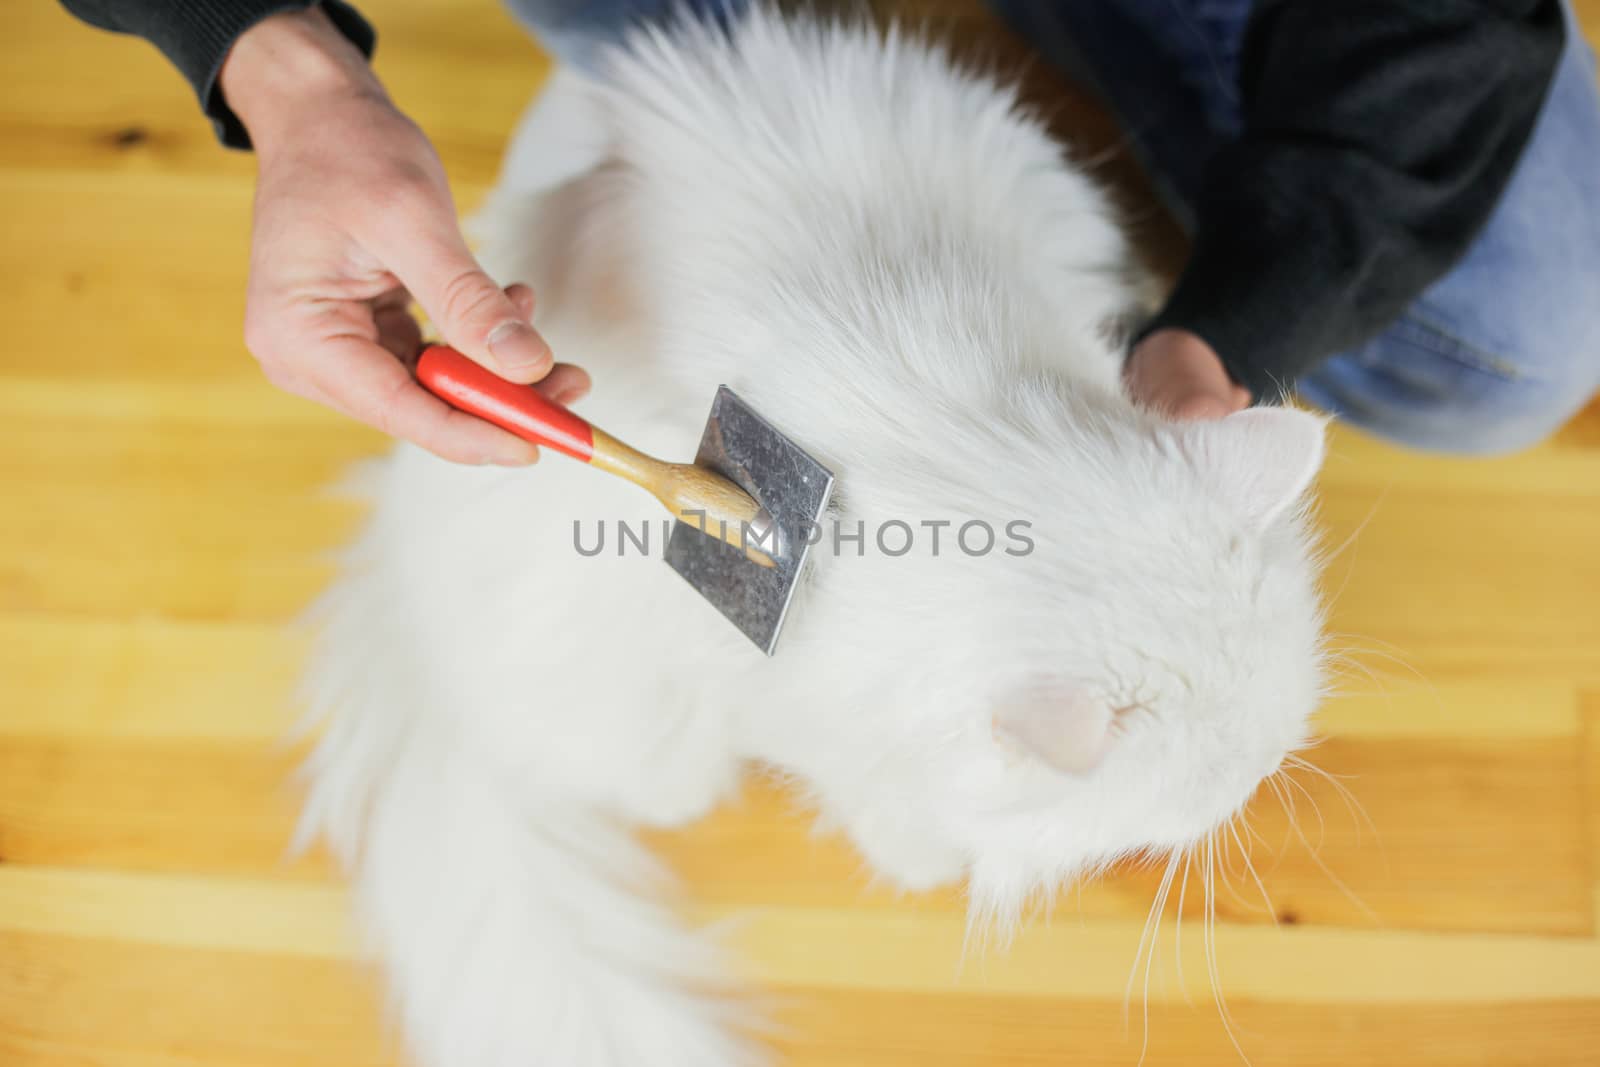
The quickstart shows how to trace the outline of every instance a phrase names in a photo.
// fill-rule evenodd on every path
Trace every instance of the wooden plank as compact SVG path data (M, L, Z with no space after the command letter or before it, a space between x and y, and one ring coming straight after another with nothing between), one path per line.
M1033 925L1004 950L974 948L962 917L929 913L878 914L849 908L767 907L732 918L726 909L698 906L692 913L703 921L720 923L756 973L770 984L890 992L959 991L969 996L1122 997L1143 927L1137 919ZM1600 999L1600 943L1588 938L1513 937L1494 934L1275 928L1218 923L1215 943L1227 994L1276 1003L1494 1003L1556 999ZM343 894L337 887L272 880L65 870L0 865L0 932L110 939L150 944L324 958L358 957ZM1150 989L1152 1001L1182 1001L1205 990L1206 965L1199 924L1188 924L1182 947L1184 985L1177 980L1175 937L1171 924L1164 928Z
M0 675L7 679L7 699L0 707L0 736L41 736L54 742L76 739L105 744L119 737L181 739L201 742L220 739L249 740L268 750L294 720L293 690L303 648L301 640L284 626L236 624L213 626L147 619L126 623L0 616Z
M1575 737L1534 740L1330 740L1309 755L1350 794L1348 801L1332 781L1302 772L1292 775L1300 786L1283 788L1294 804L1293 817L1269 790L1259 794L1246 816L1258 837L1252 860L1280 921L1391 929L1477 929L1587 935L1594 933L1592 908L1584 906L1589 859L1581 794L1580 745ZM1240 848L1227 848L1233 892L1219 891L1218 912L1232 918L1266 913L1257 887L1238 857Z
M183 947L351 960L357 957L357 939L350 926L342 891L335 887L249 879L61 870L9 864L0 868L0 930L137 941Z
M1600 427L1600 401L1578 416L1562 433L1541 446L1510 456L1468 459L1404 450L1337 423L1331 427L1328 456L1319 478L1319 491L1364 495L1368 508L1386 506L1393 497L1404 497L1414 492L1475 496L1483 491L1544 497L1577 497L1593 501L1600 494L1600 449L1590 437L1591 427Z
M313 601L335 572L332 560L300 554L249 553L241 566L241 553L191 554L171 545L155 557L114 558L83 546L67 546L46 556L32 555L0 557L0 607L17 613L135 619L152 616L191 620L238 619L244 621L292 619Z
M1600 558L1591 548L1600 541L1600 507L1591 498L1484 490L1474 493L1409 489L1390 493L1329 491L1321 497L1321 511L1334 530L1363 530L1345 555L1331 566L1327 584L1333 598L1330 623L1335 648L1373 646L1400 660L1394 672L1417 671L1424 680L1475 679L1488 675L1600 679ZM1343 580L1353 566L1361 580Z
M300 634L271 620L257 624L236 609L228 624L181 620L150 613L131 620L0 614L0 669L14 698L0 705L0 732L109 736L277 737L285 721L287 687L299 670L304 649ZM1575 738L1580 733L1574 695L1566 684L1494 679L1434 686L1398 682L1393 690L1375 690L1334 700L1317 719L1321 734L1352 740L1448 738L1492 740ZM1507 707L1516 707L1516 715L1494 715ZM100 607L106 617L119 614L114 608Z
M0 474L10 486L26 482L83 489L111 486L156 489L244 490L312 498L338 477L352 459L386 450L391 443L377 433L321 407L253 383L154 387L112 382L96 383L92 389L0 378L0 418L6 418L6 435L0 439Z
M1124 994L1142 928L1138 922L1111 921L1031 927L1006 949L964 957L967 929L960 918L899 913L868 918L848 909L783 909L758 912L737 925L732 938L766 982L894 992L958 990L970 997L1021 995L1093 999ZM1215 931L1219 970L1227 996L1297 1004L1368 1003L1487 1003L1548 999L1600 999L1600 946L1588 938L1507 938L1499 935L1380 932L1219 924ZM1205 958L1199 924L1186 924L1182 948L1184 986L1178 982L1171 924L1164 929L1150 989L1151 1001L1207 997Z
M1582 694L1584 728L1582 737L1583 745L1582 777L1586 824L1591 835L1588 852L1589 868L1592 884L1596 929L1600 931L1600 690L1591 690Z
M343 439L366 439L368 449L389 443L387 438L350 422L322 407L271 388L256 378L221 381L164 381L124 375L110 375L95 380L91 389L50 375L48 367L39 377L11 374L0 378L0 411L10 420L43 423L53 421L99 422L105 430L134 431L168 427L179 429L209 428L224 435L229 427L243 427L252 432L287 431L306 433L314 430ZM46 432L46 426L33 426L29 432ZM52 456L34 456L36 461L49 462Z
M102 377L204 380L258 378L260 373L244 351L241 330L251 189L248 181L196 177L0 171L0 227L8 236L0 248L0 279L9 291L8 342L0 356L0 374L66 378L88 383Z
M289 620L312 601L335 569L328 532L342 528L350 535L359 527L360 509L335 500L307 500L287 508L284 499L238 486L208 494L202 506L192 497L169 490L111 486L92 494L61 487L23 485L10 499L19 508L0 527L0 610L115 615ZM38 551L43 542L54 542L48 554Z
M399 1063L394 1043L386 1038L380 999L360 971L346 961L264 952L240 952L82 937L0 931L0 1061L11 1067L268 1067L279 1063L304 1067L362 1067Z
M0 934L0 1058L11 1067L83 1067L88 1063L152 1067L258 1067L285 1062L304 1067L360 1067L401 1062L371 982L358 970L322 959L10 932ZM1019 995L972 1000L956 995L897 992L869 993L791 985L777 991L785 1062L800 1067L962 1067L979 1062L1123 1067L1138 1060L1145 1028L1137 994L1126 1019L1121 996L1081 1001ZM1600 1013L1594 1000L1541 1000L1473 1005L1417 1003L1302 1006L1229 1000L1242 1045L1255 1062L1294 1067L1330 1067L1391 1062L1399 1049L1408 1064L1555 1067L1588 1065L1600 1036ZM1148 1066L1235 1067L1241 1061L1208 999L1192 1005L1157 1000L1150 1005Z
M86 738L54 743L0 735L0 861L21 870L44 866L251 876L276 880L331 881L334 866L320 849L300 858L289 853L301 793L293 776L303 754L299 748L237 745L191 739L115 744Z
M203 174L233 179L247 190L255 169L250 155L221 149L187 85L152 48L80 24L54 4L11 5L4 18L9 40L50 42L51 47L15 49L0 96L0 171L93 172L112 177ZM433 139L458 190L488 183L496 172L506 134L549 71L549 61L501 5L490 0L377 3L363 7L379 26L382 42L374 64L394 99ZM81 205L93 216L93 204Z
M1306 774L1296 776L1310 796L1294 790L1295 820L1268 790L1257 797L1246 816L1261 841L1252 844L1253 866L1273 907L1270 912L1236 845L1223 847L1217 913L1234 922L1347 926L1362 929L1470 929L1577 935L1594 931L1586 816L1582 808L1578 741L1568 738L1518 741L1330 741L1316 751L1316 761L1352 792L1362 811L1352 810L1331 782ZM873 885L856 854L838 837L819 838L780 793L750 788L739 802L685 833L651 835L652 844L690 881L694 898L723 907L787 905L851 907L889 912L924 909L959 915L965 906L958 890L912 899ZM1139 917L1149 910L1160 872L1128 869L1065 896L1056 907L1057 922L1083 917ZM1189 920L1199 916L1202 901L1197 874L1185 901Z
M1498 741L1488 742L1328 742L1319 758L1333 774L1347 773L1366 815L1354 814L1328 781L1303 776L1310 798L1297 794L1296 830L1278 801L1265 794L1249 811L1258 888L1233 843L1221 850L1217 912L1231 921L1382 929L1489 930L1526 933L1589 934L1595 920L1577 741ZM145 725L95 736L89 716L58 732L0 734L0 853L13 862L279 875L293 820L295 751L273 746L269 729L284 704L270 698L236 713L197 689L187 697L195 728L166 735ZM648 838L689 884L693 899L722 908L792 906L854 908L871 913L910 911L960 915L965 905L958 889L912 899L873 884L844 839L814 835L810 817L774 788L751 787L742 799L692 829ZM1056 921L1103 917L1143 919L1155 892L1156 873L1132 868L1062 898ZM1197 875L1185 906L1192 922L1202 902ZM91 697L86 706L123 705ZM206 713L237 720L207 723ZM182 726L179 712L166 725Z
M94 29L73 19L58 4L12 4L2 15L8 40L29 45L9 49L6 84L0 88L0 171L74 167L125 173L161 171L232 173L247 181L255 168L249 156L219 150L188 86L152 46Z
M283 786L292 762L276 742L292 722L293 687L304 644L281 626L141 621L127 624L0 616L0 670L17 699L0 706L1 835L14 859L54 863L112 863L138 867L239 870L234 859L217 869L203 859L242 856L271 865L287 824ZM1342 782L1364 812L1357 814L1329 780L1300 773L1294 822L1270 790L1258 797L1247 817L1262 841L1254 860L1279 919L1312 924L1583 933L1594 928L1581 744L1574 701L1550 690L1551 708L1530 716L1526 733L1507 728L1451 738L1433 702L1420 704L1428 728L1409 738L1400 730L1335 735L1309 755ZM841 840L814 836L810 818L775 788L752 786L741 800L686 833L653 835L652 841L710 903L855 905L880 910L906 906L897 894L870 888L858 858ZM1142 916L1155 889L1151 873L1130 870L1063 903L1087 915ZM1234 860L1232 885L1218 900L1223 915L1250 922L1272 921L1241 861ZM947 911L961 909L960 894L948 891L915 905ZM1563 713L1572 732L1550 729ZM255 828L229 841L231 825Z
M785 1063L793 1067L968 1067L976 1063L1094 1067L1181 1065L1188 1067L1237 1067L1250 1062L1278 1067L1350 1067L1357 1064L1476 1065L1483 1067L1591 1067L1600 1039L1600 1004L1589 1000L1480 1005L1398 1003L1379 1005L1282 1005L1229 999L1240 1048L1235 1048L1210 998L1200 996L1195 1005L1151 1003L1146 1024L1138 994L1126 1010L1121 999L990 998L978 1003L956 996L895 993L871 994L804 988L784 991Z
M1416 677L1389 658L1392 653L1380 648L1350 654L1353 662L1340 672L1339 694L1326 702L1313 719L1318 735L1373 740L1388 738L1423 739L1576 738L1582 730L1573 685L1567 680L1524 677L1449 679L1436 683Z
M0 612L128 618L287 620L306 607L333 573L332 549L352 536L364 513L358 503L329 491L356 459L389 447L380 435L304 401L278 394L263 383L220 385L101 383L91 389L22 379L0 380L0 480L8 486L8 507L0 516Z
M291 508L283 496L255 491L243 484L220 487L200 498L169 488L109 484L91 493L43 482L27 482L13 488L8 500L15 508L0 528L0 610L147 615L151 613L188 618L288 618L307 606L334 571L329 533L343 529L347 538L357 530L362 512L355 506L335 500L297 500Z

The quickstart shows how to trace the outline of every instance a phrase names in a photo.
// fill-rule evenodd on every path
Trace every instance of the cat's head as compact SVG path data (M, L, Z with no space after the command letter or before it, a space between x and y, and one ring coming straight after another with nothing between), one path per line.
M814 751L801 771L810 777L875 865L913 885L967 872L978 904L1000 915L1122 856L1187 847L1230 818L1305 736L1323 687L1321 617L1304 496L1324 456L1324 420L1290 408L1260 408L1206 423L1168 423L1119 403L1025 392L1009 398L1000 419L947 421L937 453L916 441L896 459L862 457L842 480L843 552L823 546L809 626L827 627L833 663L810 662L802 639L795 662L839 699L826 713L829 751ZM914 550L898 557L881 552L876 530L897 519L921 538ZM858 520L866 527L863 555L848 539ZM889 549L905 541L901 527L890 526ZM937 527L943 539L935 556L927 538Z

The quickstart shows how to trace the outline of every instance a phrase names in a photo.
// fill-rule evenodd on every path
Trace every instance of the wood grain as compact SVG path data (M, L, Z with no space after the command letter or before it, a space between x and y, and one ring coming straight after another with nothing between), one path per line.
M9 1067L312 1067L401 1063L371 974L358 960L337 875L325 854L289 857L300 749L284 741L303 642L293 624L331 575L331 552L357 528L359 507L327 490L349 463L383 450L378 435L267 387L239 337L253 162L217 149L185 88L148 46L84 29L47 2L0 8L9 64L0 96L0 291L8 344L0 352L0 1062ZM1221 981L1244 1052L1261 1064L1581 1065L1600 1061L1600 406L1592 407L1547 445L1517 457L1471 463L1407 454L1341 431L1320 484L1326 540L1340 549L1326 578L1345 666L1311 757L1357 800L1353 810L1329 779L1302 774L1293 816L1270 794L1251 805L1253 879L1233 849L1216 932ZM752 779L740 798L687 832L649 836L685 882L687 906L701 919L739 918L731 937L777 995L789 1063L831 1067L1137 1063L1148 1031L1147 1064L1230 1065L1242 1062L1210 996L1196 893L1184 901L1181 981L1172 906L1148 987L1123 1000L1157 876L1132 867L1066 898L1003 951L969 952L959 892L907 897L873 886L856 856L771 785ZM372 0L363 7L384 32L377 63L397 97L435 138L461 200L469 206L493 178L504 136L548 69L538 52L490 0ZM1004 55L967 0L905 4L985 54ZM1069 92L1049 87L1052 113L1090 150L1113 145L1116 133ZM1579 2L1592 37L1600 30L1600 2ZM1138 192L1124 159L1110 172Z

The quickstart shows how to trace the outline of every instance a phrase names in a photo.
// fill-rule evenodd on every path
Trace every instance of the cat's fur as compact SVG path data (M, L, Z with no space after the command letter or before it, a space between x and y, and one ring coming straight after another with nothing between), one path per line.
M483 223L493 270L536 286L544 335L596 379L583 413L649 451L690 454L717 384L727 383L837 474L842 528L865 522L866 546L818 550L775 659L765 659L657 558L577 553L572 523L657 518L640 491L552 455L531 472L455 467L405 447L381 471L375 516L329 606L311 693L329 728L311 764L306 827L329 838L351 869L357 910L389 975L415 1056L428 1067L716 1067L760 1058L715 988L727 981L719 953L649 896L653 862L629 839L628 824L681 825L709 811L751 759L782 770L885 878L913 889L966 878L979 916L1010 921L1028 901L1126 854L1188 847L1234 813L1301 738L1320 689L1320 617L1301 495L1322 458L1321 421L1280 409L1180 428L1140 411L1122 394L1112 332L1136 300L1127 247L1103 196L1001 86L956 70L940 51L900 37L755 13L732 36L689 26L636 38L603 89L563 73L529 120ZM958 526L1027 521L1032 553L968 556L953 543ZM873 531L895 518L919 535L904 557L880 552ZM922 523L950 519L936 556Z

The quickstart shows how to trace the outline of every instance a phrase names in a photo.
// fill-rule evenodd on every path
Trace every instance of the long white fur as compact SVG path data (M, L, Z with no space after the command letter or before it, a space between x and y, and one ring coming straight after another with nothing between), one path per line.
M1299 411L1257 412L1205 427L1173 427L1135 408L1119 390L1113 332L1138 301L1128 249L1105 198L1001 85L957 70L939 50L894 34L753 12L732 35L691 25L636 36L602 85L561 73L525 123L481 227L493 271L535 285L539 325L561 357L584 364L596 381L583 413L649 451L689 454L716 386L726 382L838 475L837 521L867 527L866 552L818 550L775 659L765 660L657 558L578 555L572 525L656 517L639 491L553 456L531 472L456 467L403 447L380 473L374 519L329 601L310 691L328 732L310 764L305 829L328 837L352 873L356 909L389 976L411 1049L424 1067L715 1067L761 1060L718 947L679 924L653 888L662 878L626 827L682 824L710 810L753 759L788 774L884 877L914 889L966 877L977 917L1013 921L1029 901L1128 853L1187 847L1231 815L1301 739L1321 684L1319 611L1301 494L1321 458L1321 422ZM952 544L956 526L1027 521L1035 551L967 556ZM887 519L905 520L920 536L912 553L888 558L871 535ZM951 520L935 556L921 522Z

